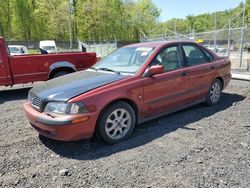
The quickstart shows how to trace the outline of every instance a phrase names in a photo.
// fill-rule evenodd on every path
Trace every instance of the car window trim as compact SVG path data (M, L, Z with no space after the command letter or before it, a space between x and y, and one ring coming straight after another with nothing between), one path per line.
M208 63L214 61L215 57L207 50L203 47L201 45L200 48L205 55L205 56L207 59ZM206 53L207 53L213 58L210 62L209 58Z

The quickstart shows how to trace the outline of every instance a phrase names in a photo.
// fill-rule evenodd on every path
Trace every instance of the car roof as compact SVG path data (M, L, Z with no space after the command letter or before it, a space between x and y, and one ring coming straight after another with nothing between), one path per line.
M24 48L28 48L26 46L22 45L8 45L8 47L12 47L21 48L21 47Z
M164 41L144 42L132 44L125 46L126 47L152 47L154 48L166 45L180 43L191 43L196 44L195 42L188 40L184 40L178 41L180 40L176 41L175 40L171 41Z
M56 44L54 40L44 40L39 42L39 46L48 46L46 45L51 46L49 45L53 46L56 46Z

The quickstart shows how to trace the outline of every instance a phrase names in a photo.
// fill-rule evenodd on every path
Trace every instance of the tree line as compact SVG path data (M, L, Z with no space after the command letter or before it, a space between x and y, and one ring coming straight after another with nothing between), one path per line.
M78 37L80 40L97 41L117 40L122 41L138 41L142 30L146 35L153 34L158 34L165 31L165 29L176 30L180 33L199 32L214 30L215 26L215 13L198 15L198 16L189 15L184 19L172 19L165 22L160 22L159 18L161 11L151 0L72 0L70 9L72 20L73 39L76 41ZM69 29L68 0L1 0L0 7L0 35L5 37L7 40L32 41L51 39L62 41L69 41ZM242 11L243 5L242 3L237 7L230 10L221 11L216 13L216 27L221 28L226 25L231 17ZM246 23L250 22L250 0L247 0L246 13ZM235 19L231 24L234 26L241 26L239 19Z
M157 20L160 14L160 10L153 4L151 0L140 0L136 1L130 0L75 0L71 6L72 24L74 39L77 37L82 40L137 40L141 30L146 30L151 29L156 26ZM31 40L52 39L64 41L65 40L69 40L69 31L68 0L1 0L0 7L0 34L8 40Z

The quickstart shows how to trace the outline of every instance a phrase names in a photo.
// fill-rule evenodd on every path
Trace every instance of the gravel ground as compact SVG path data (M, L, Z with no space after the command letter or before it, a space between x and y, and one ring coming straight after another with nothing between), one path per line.
M12 89L0 88L0 141L0 187L179 187L238 187L249 187L250 183L250 82L232 81L223 94L223 100L219 105L208 107L201 104L185 110L172 114L141 125L137 126L131 139L113 146L106 145L95 139L68 143L55 141L41 137L29 126L22 109L22 104L25 100L29 88L21 89L16 88Z

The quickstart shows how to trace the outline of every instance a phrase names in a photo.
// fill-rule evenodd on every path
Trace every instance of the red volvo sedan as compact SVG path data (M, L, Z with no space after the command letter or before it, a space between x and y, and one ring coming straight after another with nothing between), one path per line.
M180 41L176 42L158 42L142 43L126 46L117 50L105 58L89 69L44 82L37 85L29 91L28 100L24 105L24 109L27 117L32 127L42 135L56 140L71 141L86 138L91 138L95 132L107 143L114 144L122 141L128 138L132 133L135 125L179 110L203 102L210 106L216 104L220 101L222 91L228 84L231 78L231 64L229 60L223 57L219 57L211 51L193 42L187 42Z

